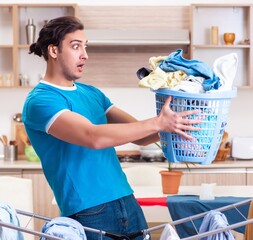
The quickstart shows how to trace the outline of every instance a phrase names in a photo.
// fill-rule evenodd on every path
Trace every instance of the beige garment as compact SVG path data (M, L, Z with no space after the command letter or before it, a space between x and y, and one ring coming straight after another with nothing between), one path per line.
M149 61L149 65L151 69L151 70L155 70L158 66L158 64L162 61L168 57L166 56L160 56L156 57L150 57Z
M252 240L253 238L253 223L251 224L246 225L245 234L245 240ZM248 219L252 219L253 217L253 201L251 201L248 213Z
M158 67L147 76L143 78L139 81L139 86L142 87L146 87L156 90L160 88L170 88L170 89L176 86L177 85L186 78L187 75L182 71L180 70L173 72L165 72L161 69Z

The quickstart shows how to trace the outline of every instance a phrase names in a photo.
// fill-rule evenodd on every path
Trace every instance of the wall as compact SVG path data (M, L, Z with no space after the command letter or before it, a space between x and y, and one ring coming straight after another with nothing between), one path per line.
M102 90L108 95L117 106L122 108L139 119L143 119L151 117L155 115L155 111L154 94L147 89L133 88L103 88ZM236 136L253 136L253 129L251 125L253 121L253 104L249 104L252 97L252 90L243 89L238 91L238 97L232 101L232 105L229 117L227 129L231 137ZM5 134L9 137L11 137L11 123L13 115L18 112L21 112L24 100L29 90L30 89L0 89L0 134ZM135 0L125 1L127 2L112 0L107 2L96 0L90 0L85 2L85 4L90 5L143 5L141 4L150 5L188 5L193 1L187 0L176 1L168 0L153 1ZM234 1L194 1L196 3L204 2L215 3L237 3ZM136 148L134 145L125 145L120 148ZM40 1L43 3L59 3L59 1ZM10 3L28 3L27 1L19 1L17 0ZM80 5L84 5L82 0L74 1ZM253 0L249 1L240 1L240 3L253 3ZM1 3L6 3L10 4L9 0L2 0ZM74 3L71 1L60 1L62 3ZM31 0L29 3L39 3L35 0ZM2 146L0 146L0 156L2 153Z

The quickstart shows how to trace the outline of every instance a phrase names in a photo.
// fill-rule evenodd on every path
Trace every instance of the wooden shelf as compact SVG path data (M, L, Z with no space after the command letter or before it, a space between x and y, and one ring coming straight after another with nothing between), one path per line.
M253 59L252 43L247 44L246 40L251 40L253 37L251 25L252 25L252 15L253 9L251 4L191 4L191 41L190 50L192 59L198 59L208 63L212 68L212 65L217 58L233 52L238 55L238 67L236 76L234 82L234 86L241 88L251 88L253 85L253 77L252 73L253 63L252 59ZM227 32L234 32L236 37L234 45L224 45L223 34ZM212 26L218 26L218 45L211 45L211 30Z
M234 45L209 45L211 44L207 45L193 45L192 43L192 48L207 48L205 49L212 48L210 49L222 48L226 49L229 48L233 49L233 48L237 49L236 48L240 49L241 48L249 48L252 46L248 45L244 45L240 44Z
M0 40L0 55L2 60L0 60L0 73L3 77L7 74L11 74L12 78L11 87L20 87L19 74L23 74L28 75L32 86L36 84L39 74L44 73L45 67L43 63L40 63L40 59L36 57L37 64L35 69L34 66L34 56L28 55L27 52L29 47L26 43L26 39L25 26L27 23L28 18L33 18L36 26L36 34L35 38L37 39L40 28L43 26L45 20L67 15L72 15L76 16L77 10L77 4L5 4L0 4L0 17L5 20L3 27L0 22L0 34L5 37ZM10 86L5 86L5 81L2 81L0 88L7 88Z

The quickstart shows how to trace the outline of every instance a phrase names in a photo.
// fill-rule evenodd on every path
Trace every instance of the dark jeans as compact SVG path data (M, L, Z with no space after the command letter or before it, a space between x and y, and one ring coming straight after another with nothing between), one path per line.
M144 230L148 228L144 215L141 208L136 200L133 195L131 195L126 197L94 207L84 210L80 212L69 217L73 218L79 222L85 227L93 228L97 230L120 235L124 235L142 230ZM107 239L113 239L110 237L102 236L100 233L96 233L86 230L86 235L88 240ZM143 233L138 237L133 239L143 240Z

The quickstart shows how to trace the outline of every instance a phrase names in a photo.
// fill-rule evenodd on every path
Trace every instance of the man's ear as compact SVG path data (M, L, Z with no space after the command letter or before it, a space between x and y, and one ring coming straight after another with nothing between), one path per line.
M56 58L57 56L58 50L57 46L55 46L51 44L51 45L48 46L48 56L49 54L52 58Z

